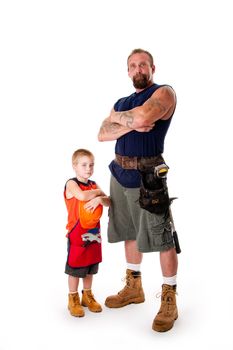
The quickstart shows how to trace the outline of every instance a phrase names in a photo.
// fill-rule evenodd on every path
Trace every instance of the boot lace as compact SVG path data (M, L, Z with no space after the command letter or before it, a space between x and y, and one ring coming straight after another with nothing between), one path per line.
M169 290L171 289L160 292L159 291L156 295L156 299L157 298L161 297L161 306L159 311L158 314L164 313L167 315L169 315L173 310L175 304L174 299L175 295L179 295L178 294L175 290Z
M121 279L122 282L125 282L127 287L131 286L130 285L130 280L131 276L129 275L126 276Z
M125 282L125 284L124 288L120 291L119 290L118 295L124 294L123 293L127 290L125 289L130 288L130 279L133 278L129 275L127 275L120 280L123 282Z
M164 297L162 298L163 300L168 293L172 293L176 295L178 295L178 293L176 291L168 290L164 292L159 291L161 292L156 293L156 298L160 298L162 296Z
M80 305L80 299L78 294L75 294L73 297L72 302L73 300L73 305L76 306L76 305Z
M87 296L88 300L90 304L92 303L96 303L96 301L94 297L93 293L88 293Z

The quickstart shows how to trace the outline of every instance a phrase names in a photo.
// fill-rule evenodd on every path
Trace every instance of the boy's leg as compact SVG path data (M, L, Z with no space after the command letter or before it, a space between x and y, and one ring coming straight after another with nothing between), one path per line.
M69 275L68 280L69 293L74 293L78 291L79 279L80 278Z
M83 317L85 313L80 303L80 300L78 292L79 279L80 278L69 275L68 280L69 291L68 298L68 308L72 316L79 317Z
M87 276L83 278L83 288L84 290L89 289L93 288L92 287L92 285L93 275L88 274Z
M83 285L82 296L82 300L81 302L82 306L86 306L92 312L100 312L102 311L102 307L101 306L95 299L91 289L92 287L93 276L92 274L88 274L84 279L83 277Z

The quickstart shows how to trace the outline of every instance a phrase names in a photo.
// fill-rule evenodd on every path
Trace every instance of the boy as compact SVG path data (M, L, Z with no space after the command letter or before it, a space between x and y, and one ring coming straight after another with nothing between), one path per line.
M88 179L93 175L94 167L94 157L92 153L85 149L77 149L72 156L72 165L77 177L70 179L66 182L64 193L64 197L68 213L68 222L66 227L68 231L67 235L68 241L68 254L65 271L68 275L69 295L68 308L72 316L81 317L85 314L83 306L87 306L90 311L95 312L101 312L103 307L96 301L91 290L93 277L98 271L98 265L102 260L101 247L100 224L99 220L102 214L102 207L110 205L110 199L103 192L94 181ZM83 287L81 304L78 292L79 278L83 278Z

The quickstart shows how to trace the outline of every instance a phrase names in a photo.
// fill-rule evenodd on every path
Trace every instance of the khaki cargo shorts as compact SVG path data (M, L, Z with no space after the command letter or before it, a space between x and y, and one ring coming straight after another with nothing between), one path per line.
M108 237L108 241L112 243L129 240L136 240L139 252L148 252L165 251L174 247L174 243L169 219L164 217L166 215L157 215L140 208L138 200L139 196L139 188L126 188L120 185L116 179L111 175L110 188L111 205L109 209Z

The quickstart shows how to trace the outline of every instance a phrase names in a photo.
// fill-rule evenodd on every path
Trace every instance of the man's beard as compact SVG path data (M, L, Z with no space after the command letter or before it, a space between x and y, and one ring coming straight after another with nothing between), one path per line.
M147 87L148 87L149 83L149 80L147 75L145 74L138 74L133 77L133 84L136 89L143 89Z

